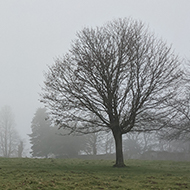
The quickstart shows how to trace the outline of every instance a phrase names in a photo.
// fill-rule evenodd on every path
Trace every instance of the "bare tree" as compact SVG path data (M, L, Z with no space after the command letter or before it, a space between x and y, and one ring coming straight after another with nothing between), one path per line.
M81 151L83 151L87 154L93 155L97 155L98 143L99 139L97 138L99 137L98 133L93 133L91 134L90 134L83 136L85 140L84 147L83 145L83 150Z
M179 93L178 92L179 95L174 99L168 100L167 105L173 109L177 110L176 111L175 116L176 114L174 122L172 122L170 126L163 131L165 132L161 132L161 139L170 140L170 141L175 140L186 141L190 141L190 78L189 76L190 72L189 67L190 69L190 62L186 62L186 60L183 65L185 66L185 74L183 80L183 85L178 89Z
M9 106L5 106L1 109L0 114L0 149L4 157L9 157L12 155L13 155L16 150L19 139L18 135L14 127L14 117L10 107Z
M158 138L156 134L154 133L149 133L143 132L145 133L140 133L136 132L138 133L130 133L126 134L125 138L124 139L124 150L126 154L127 152L127 157L131 159L137 159L141 157L139 156L146 152L154 150L158 145Z
M100 132L87 134L82 136L84 140L83 149L82 147L81 153L84 153L89 155L106 154L110 154L112 153L112 149L114 149L114 146L113 135L107 132L101 131Z
M123 157L122 144L122 135L131 131L137 131L158 130L169 122L174 115L172 109L168 108L165 103L169 99L171 99L176 96L176 88L178 87L180 79L182 73L178 67L180 64L177 57L173 53L169 47L161 40L157 40L151 32L150 34L142 22L129 19L120 19L107 23L103 27L91 28L85 28L80 32L77 33L77 38L73 43L69 53L62 58L56 60L55 64L51 67L46 75L45 85L43 89L42 102L49 108L50 118L54 124L64 128L70 129L70 133L74 132L87 133L97 132L103 130L111 130L115 139L116 155L116 167L121 167L125 166Z
M105 131L102 135L105 137L101 139L103 139L102 147L101 145L103 152L105 152L107 154L111 154L113 152L114 146L114 142L113 135L111 134L106 132L105 134Z
M18 157L21 158L23 153L24 148L24 144L23 141L20 141L19 145L18 143L18 147L17 154L18 152Z
M168 106L169 106L176 110L176 114L174 122L169 125L168 128L167 128L161 132L161 139L170 140L175 140L190 141L190 97L189 88L190 87L186 88L185 92L183 91L182 91L177 99L168 101Z

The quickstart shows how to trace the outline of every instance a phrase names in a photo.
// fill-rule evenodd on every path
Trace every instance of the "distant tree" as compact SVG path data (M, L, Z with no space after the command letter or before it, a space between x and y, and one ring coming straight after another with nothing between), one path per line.
M81 153L84 154L92 155L103 154L109 154L115 151L113 151L114 144L113 137L110 133L101 131L100 132L94 133L86 134L82 136L84 141L83 144L83 146L81 148Z
M98 133L92 133L84 136L85 140L85 141L82 151L84 151L86 154L95 155L97 154L98 138Z
M80 150L82 143L80 137L77 137L65 135L65 131L61 132L56 127L52 127L50 122L47 120L48 116L47 112L45 108L38 108L33 118L31 125L32 132L33 133L29 134L31 145L32 143L31 149L32 149L31 153L33 157L48 157L49 154L53 154L59 157L67 156L70 157L76 156Z
M127 134L127 138L125 139L124 140L123 145L124 149L124 153L128 154L127 155L127 158L130 159L135 159L135 158L137 159L142 152L142 148L140 143L139 136L138 134Z
M153 150L158 146L158 139L155 133L127 133L124 140L124 152L127 153L127 157L131 159L134 158L139 158L142 153Z
M82 152L83 150L86 154L95 155L99 154L101 152L101 148L104 144L103 139L103 134L100 132L96 132L98 133L92 133L85 135L83 135L84 141L84 145L82 149Z
M102 149L104 153L105 151L105 154L110 154L116 151L112 149L114 149L114 141L113 136L110 132L108 133L103 132L105 133L101 135L104 135L104 138L101 140L103 140Z
M24 144L23 141L20 141L19 145L18 143L18 151L17 149L18 153L18 157L20 157L21 159L23 152L24 148Z
M32 149L31 153L33 157L41 157L43 156L47 157L47 156L51 151L50 152L51 147L49 146L49 142L48 138L50 134L50 123L47 119L48 115L47 117L46 109L44 108L38 108L33 118L31 124L31 128L32 132L33 133L29 134L30 140L31 145L32 143L31 149Z
M84 137L75 135L67 135L67 133L64 129L60 129L60 131L58 131L58 128L54 127L52 127L51 130L51 134L49 138L49 139L52 149L51 148L51 153L52 153L58 157L69 157L74 158L72 157L77 157L82 149L83 149L84 145L84 141L85 141Z
M8 106L4 106L0 111L0 150L2 154L2 156L6 157L10 157L13 156L19 142L19 137L17 132L15 128L14 116L13 115L11 108Z
M83 133L90 133L108 129L112 131L115 140L116 154L116 162L114 166L119 167L125 166L123 157L122 144L122 135L131 131L145 131L158 130L169 123L173 115L173 109L167 108L165 102L169 99L173 99L176 95L180 79L182 74L179 68L180 64L178 59L167 45L161 40L157 40L152 33L148 33L148 30L142 22L129 19L120 19L115 21L107 23L102 27L90 28L86 28L77 34L77 38L73 43L69 53L65 55L62 59L57 59L54 65L50 67L46 75L45 85L43 89L42 102L48 107L51 122L60 127L71 131L70 133L76 132Z

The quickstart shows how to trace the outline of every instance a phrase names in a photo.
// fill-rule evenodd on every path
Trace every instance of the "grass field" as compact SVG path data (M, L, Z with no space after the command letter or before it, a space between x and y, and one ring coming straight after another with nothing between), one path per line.
M35 190L41 189L44 190L55 190L53 189L61 190L96 190L100 189L137 190L149 189L160 190L177 190L190 189L190 162L155 161L129 160L126 161L127 168L115 168L111 166L115 163L109 160L97 160L63 159L51 159L9 158L0 158L0 190L30 189Z

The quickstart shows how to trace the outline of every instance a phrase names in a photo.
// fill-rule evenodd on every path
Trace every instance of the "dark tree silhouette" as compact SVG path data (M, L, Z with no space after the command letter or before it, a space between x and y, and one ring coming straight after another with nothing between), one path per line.
M31 150L33 150L29 153L31 153L33 157L40 157L44 156L47 157L50 152L51 154L51 144L49 143L53 142L49 140L50 136L50 132L51 130L50 125L51 123L45 119L48 117L48 116L45 108L38 108L37 111L36 111L31 123L31 128L32 132L33 133L29 134L30 140L31 145L32 143Z
M77 156L80 149L83 144L83 139L82 137L78 137L70 136L63 135L64 129L60 135L60 131L58 131L56 127L52 127L50 122L47 120L48 116L48 115L45 108L38 108L32 120L31 125L32 132L33 133L29 134L30 140L31 145L32 143L31 150L30 154L31 153L33 157L48 157L48 155L54 154L55 156L60 157L66 156L68 157L72 157Z
M129 19L119 19L108 23L101 27L94 28L85 28L80 32L77 33L77 39L73 42L69 53L62 58L56 60L54 65L50 67L46 75L45 84L42 95L42 101L49 110L50 117L51 121L60 127L69 129L71 134L73 132L88 133L97 132L103 130L111 130L115 139L116 151L116 167L121 167L125 166L123 157L122 144L122 135L131 131L138 131L157 130L166 125L170 120L172 116L172 109L168 109L165 103L168 99L172 99L177 93L176 89L180 81L181 71L177 68L180 64L177 57L172 53L171 48L166 45L162 40L157 40L151 32L150 34L142 22Z

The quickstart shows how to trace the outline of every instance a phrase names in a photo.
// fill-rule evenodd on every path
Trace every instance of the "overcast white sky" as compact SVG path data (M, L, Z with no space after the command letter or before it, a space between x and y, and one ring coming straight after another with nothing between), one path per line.
M106 22L114 19L128 17L141 20L147 24L151 30L155 32L157 37L161 37L169 43L182 58L190 59L190 0L0 0L0 108L6 105L10 105L15 116L16 127L23 138L27 139L27 134L31 132L30 129L31 121L37 108L42 106L38 100L41 89L40 85L43 85L43 72L47 70L47 65L52 65L56 57L65 54L69 48L71 42L75 37L76 32L87 26L100 26Z

